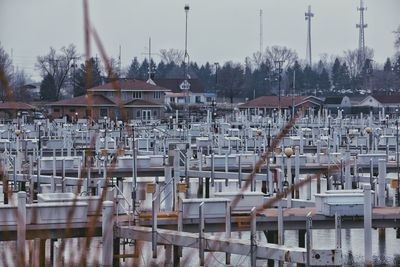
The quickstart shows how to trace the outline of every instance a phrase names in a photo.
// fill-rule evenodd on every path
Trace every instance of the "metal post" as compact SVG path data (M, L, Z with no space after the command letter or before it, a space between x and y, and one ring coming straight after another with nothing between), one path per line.
M385 182L386 176L386 160L384 159L379 159L378 164L378 171L379 175L378 182L378 206L381 207L385 207L385 192L386 180Z
M227 238L231 238L231 208L230 203L228 200L226 203L226 208L225 225L225 237ZM231 255L230 253L226 253L226 264L229 265L230 265Z
M204 245L203 238L204 240L204 202L200 202L202 203L199 206L199 217L200 221L199 226L199 250L200 266L204 266L205 265L204 250L205 250Z
M284 234L283 217L283 213L282 200L279 200L278 203L278 244L280 245L284 245Z
M311 212L307 214L306 219L306 251L307 255L306 262L306 266L309 267L311 262L311 258L312 242L312 217Z
M18 192L18 203L17 232L17 266L24 266L26 265L25 260L26 259L25 252L26 227L26 192Z
M238 176L239 188L243 187L242 186L242 174L241 159L241 154L239 154L238 157L238 169L239 167Z
M257 247L256 240L256 207L253 207L251 211L251 219L250 234L251 252L250 259L251 257L251 266L254 267L256 266Z
M111 267L113 264L113 211L113 207L114 203L111 201L104 201L103 203L102 236L102 242L103 246L102 251L102 260L101 265L105 267Z
M364 187L364 250L365 264L368 266L372 266L372 236L371 232L372 222L372 218L371 197L371 187L369 184L365 184Z
M154 193L153 192L152 207L152 256L155 260L157 257L157 223L158 205L157 206L158 198L158 192L157 188L158 186L155 182L154 186L156 187Z
M336 239L335 237L336 245L336 249L341 249L341 216L336 213L335 214L335 225Z
M346 151L345 154L345 163L344 161L345 167L345 189L352 189L352 181L350 169L351 168L350 163L350 151Z

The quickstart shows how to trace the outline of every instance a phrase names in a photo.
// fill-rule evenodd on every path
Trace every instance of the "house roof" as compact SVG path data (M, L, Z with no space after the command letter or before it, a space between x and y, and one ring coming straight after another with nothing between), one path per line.
M140 80L119 80L115 82L115 85L111 82L101 85L88 89L90 91L108 91L115 90L115 86L121 89L121 90L132 91L168 91L170 90L166 88L158 85L154 85Z
M116 105L113 101L102 95L92 95L89 99L89 95L84 95L82 96L76 97L62 100L48 104L48 106L116 106Z
M163 107L163 105L161 104L155 103L147 100L139 99L132 99L134 100L130 100L126 102L125 102L124 106L129 107Z
M4 102L0 103L0 110L34 110L37 108L33 106L26 103L21 102L7 101L8 102Z
M279 97L277 96L261 96L246 103L239 106L241 108L279 108ZM292 100L296 106L301 101L306 97L302 96L281 96L280 99L280 107L283 108L287 108L291 106L292 106Z
M336 96L332 97L326 97L324 103L325 104L340 105L342 103L343 97L341 96Z
M382 104L399 104L400 102L400 94L395 94L391 95L372 95L372 97L373 97Z
M185 93L183 92L179 92L181 93L166 93L165 96L168 97L185 97Z
M169 89L175 93L179 93L183 91L180 88L181 83L186 79L180 78L175 78L173 79L158 79L154 82L159 85ZM194 93L203 93L204 91L204 87L202 83L199 79L187 79L187 80L190 84L190 89L188 90Z

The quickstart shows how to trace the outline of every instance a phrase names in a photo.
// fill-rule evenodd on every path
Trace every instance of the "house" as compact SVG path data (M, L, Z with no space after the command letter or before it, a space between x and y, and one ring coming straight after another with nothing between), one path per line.
M341 110L343 109L345 113L349 112L352 106L352 102L348 96L329 96L331 97L326 97L324 103L324 108L331 111L332 112L337 112L340 108Z
M2 118L9 119L13 119L18 117L18 114L22 115L30 113L37 109L36 108L36 107L26 103L21 102L7 101L8 102L4 102L0 103L0 117Z
M166 93L170 91L169 89L159 86L150 80L146 82L138 80L120 80L104 84L91 88L87 90L88 94L86 95L63 100L48 104L50 111L53 115L53 117L72 116L79 118L91 118L95 120L105 117L115 120L127 119L128 120L143 120L148 121L161 119L164 115L165 107L164 101Z
M167 93L165 97L165 103L168 105L182 105L187 103L191 105L210 104L215 97L215 94L210 92L206 92L205 88L200 80L196 78L191 78L186 80L178 78L174 78L170 79L160 79L156 80L156 84L171 90L171 92Z
M400 94L393 94L391 95L371 95L364 98L358 105L359 106L369 107L370 110L379 109L385 109L385 112L390 113L396 112L396 109L400 111Z
M304 96L281 96L279 99L279 96L262 96L255 99L251 100L246 103L239 105L239 110L248 112L248 114L253 114L264 115L271 114L279 109L285 109L292 110L292 107L298 108L300 103L306 99ZM302 103L305 104L305 102Z

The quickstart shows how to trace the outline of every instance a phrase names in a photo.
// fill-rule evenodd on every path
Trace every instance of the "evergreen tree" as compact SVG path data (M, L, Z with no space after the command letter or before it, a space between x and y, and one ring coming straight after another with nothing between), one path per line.
M55 83L53 76L48 74L48 75L45 76L41 83L40 88L40 97L42 100L46 100L51 101L57 100L56 84Z
M392 70L392 66L390 58L387 58L386 62L385 62L383 70L385 71L383 72L391 72Z
M319 88L322 92L326 92L330 91L331 85L330 78L329 80L329 75L326 69L324 68L322 68L322 70L318 77L318 86Z
M331 75L332 84L335 89L339 89L339 88L341 84L342 77L341 76L341 66L340 62L338 58L336 58L333 65Z
M149 63L146 57L141 64L138 71L138 76L135 78L137 79L145 81L148 79Z
M131 63L129 67L128 72L126 76L129 79L138 79L139 77L139 72L140 64L137 58L138 57L134 57L134 58Z
M339 84L340 89L350 89L351 85L351 80L349 70L346 63L343 63L340 68L340 86Z
M93 58L91 58L84 63L86 64L81 64L80 68L77 70L74 76L74 97L80 96L86 94L86 90L101 84L102 82L100 67L98 63L98 61Z

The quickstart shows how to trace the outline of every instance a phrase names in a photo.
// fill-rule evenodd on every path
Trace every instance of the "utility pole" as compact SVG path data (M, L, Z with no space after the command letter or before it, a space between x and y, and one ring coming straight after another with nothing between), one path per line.
M187 48L187 44L188 24L188 17L189 9L190 9L188 4L186 4L184 8L185 13L186 17L185 24L185 42L184 63L184 80L180 86L181 90L185 91L185 116L189 116L187 117L190 118L189 101L190 103L189 94L190 84L188 81L189 76L188 73L189 62L190 62L189 56Z
M278 72L278 101L279 115L281 111L281 80L282 64L286 61L284 60L275 60L274 63L275 63L275 67ZM276 68L276 65L278 65L278 68Z
M366 58L365 45L365 35L364 30L369 25L365 24L364 17L364 12L367 8L364 5L364 0L360 0L360 7L357 9L360 13L360 19L359 24L356 24L356 28L360 29L359 30L359 39L358 58L358 65L361 71Z
M311 7L309 4L308 8L308 12L305 13L305 19L308 23L308 27L307 42L306 60L307 60L310 67L312 66L312 58L311 41L311 18L315 16L314 15L311 11Z
M263 51L263 11L264 10L260 9L260 36L259 35L260 41L260 55L262 55Z

